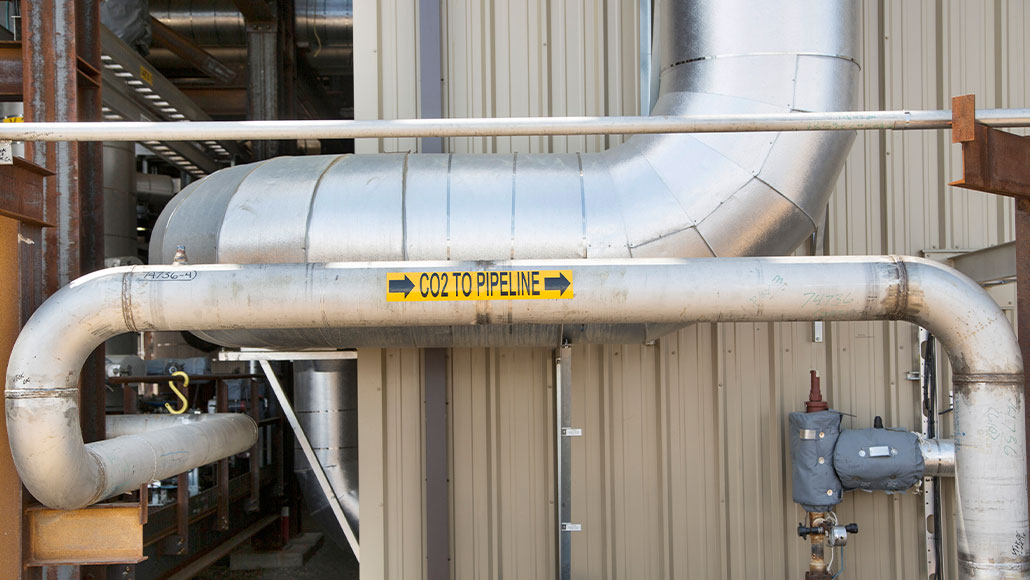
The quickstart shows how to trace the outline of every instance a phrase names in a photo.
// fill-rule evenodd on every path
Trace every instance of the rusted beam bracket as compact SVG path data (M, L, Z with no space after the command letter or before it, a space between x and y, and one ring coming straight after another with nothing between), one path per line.
M44 184L44 177L51 176L55 173L19 157L14 157L12 164L0 165L0 215L16 219L22 222L44 227L51 226L45 220L43 208Z
M145 560L143 553L143 527L145 508L145 499L139 504L99 504L78 510L56 510L39 506L26 509L27 554L25 565L30 566L47 566L61 564L135 564Z
M1015 248L1018 334L1023 360L1030 360L1030 138L1024 137L987 127L975 120L975 95L965 95L952 98L952 142L962 144L963 176L949 185L1007 196L1015 197ZM1030 427L1030 406L1025 411L1026 424ZM1030 395L1029 385L1024 383L1024 394ZM1030 444L1030 429L1024 435Z
M975 95L953 97L952 142L962 144L962 178L949 184L954 186L1018 198L1030 198L1030 139L983 125L975 120Z

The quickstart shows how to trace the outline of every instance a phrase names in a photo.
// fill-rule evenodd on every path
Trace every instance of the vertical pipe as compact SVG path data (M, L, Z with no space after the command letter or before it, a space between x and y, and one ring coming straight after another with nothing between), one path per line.
M825 560L824 545L825 534L820 533L813 533L808 535L810 543L810 558L809 569L805 575L805 580L828 580L830 577L827 570L827 565ZM826 513L822 512L808 512L808 525L813 528L822 526L825 520Z
M955 395L954 412L954 431L957 471L957 529L960 576L964 578L997 577L1029 577L1028 558L1026 472L1023 374L957 374L953 376ZM1005 548L999 557L999 547Z

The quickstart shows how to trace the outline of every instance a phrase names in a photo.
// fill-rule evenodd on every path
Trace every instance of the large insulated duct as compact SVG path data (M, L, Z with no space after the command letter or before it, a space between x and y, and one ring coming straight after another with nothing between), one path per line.
M894 257L831 257L633 260L229 265L113 268L82 277L48 299L27 322L12 351L6 382L7 425L16 467L29 491L46 506L68 508L83 507L110 492L130 490L149 480L193 467L203 462L191 445L213 446L214 442L182 438L187 429L204 429L212 420L83 446L75 386L84 359L104 340L121 332L245 328L325 330L330 328L424 325L567 324L625 324L647 320L663 323L835 320L905 320L927 327L946 347L954 372L954 409L958 507L956 534L961 574L963 578L1030 577L1024 420L1023 369L1018 343L1003 313L982 288L954 270L923 259ZM572 299L387 302L388 272L448 272L452 271L569 270ZM204 453L206 462L253 445L255 428L250 418L237 414L242 429L226 430L218 453ZM159 467L139 468L143 456L159 458ZM189 460L165 453L171 441Z
M179 0L149 0L150 14L174 30L202 46L223 62L242 62L246 60L246 21L232 0L210 0L186 2ZM295 27L294 34L297 44L305 47L306 56L321 74L352 74L352 62L353 0L294 0ZM153 47L148 57L157 67L170 67L181 63L175 55L164 49Z
M828 196L855 134L832 131L639 136L603 153L476 155L392 154L281 158L222 170L186 188L163 210L151 242L151 264L170 263L177 245L185 245L193 263L241 263L418 260L473 260L774 255L790 253L823 219ZM856 102L859 14L854 0L672 0L662 2L657 24L662 27L661 88L654 115L685 115L852 110ZM530 329L417 328L352 332L335 329L329 337L307 332L258 331L208 334L207 339L233 346L330 347L363 344L433 346L469 344L556 344L561 338L558 327L546 325ZM669 328L637 324L618 327L599 325L564 330L577 341L626 342L651 339Z
M294 361L294 387L293 406L301 426L321 464L352 530L359 531L357 395L357 360ZM298 443L296 447L294 471L309 512L324 531L330 535L339 546L344 547L349 544L330 505Z

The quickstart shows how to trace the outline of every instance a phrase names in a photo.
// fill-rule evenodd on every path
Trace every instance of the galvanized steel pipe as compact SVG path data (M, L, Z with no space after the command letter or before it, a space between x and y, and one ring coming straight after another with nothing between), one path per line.
M186 429L204 429L211 421L83 446L79 429L76 390L78 372L88 354L105 339L123 332L151 330L371 327L425 325L562 324L654 322L665 323L836 320L906 320L930 329L947 348L955 375L955 438L959 508L957 530L960 566L964 577L1027 577L1030 558L1025 540L1028 533L1022 361L1016 339L1002 311L978 285L955 271L931 261L904 257L831 257L823 258L730 258L726 259L290 264L110 268L79 279L49 298L26 325L13 350L7 377L8 428L15 462L25 484L40 501L52 507L75 508L252 446L256 426L241 414L236 424L218 428L221 445L210 446L209 437L190 436ZM510 269L572 270L572 299L552 300L387 302L386 274L390 272L442 272Z
M215 121L173 122L34 122L0 125L0 140L23 141L177 141L384 138L468 137L572 135L605 135L824 131L887 130L926 130L951 128L952 111L944 110L805 112L772 114L676 115L585 117L529 117L375 120ZM976 121L995 128L1030 127L1030 109L981 109L976 112Z

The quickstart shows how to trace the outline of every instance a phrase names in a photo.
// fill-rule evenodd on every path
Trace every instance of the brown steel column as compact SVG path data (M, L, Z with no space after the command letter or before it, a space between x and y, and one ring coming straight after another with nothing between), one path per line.
M56 173L46 179L41 203L44 220L55 227L44 228L22 223L18 247L21 282L20 320L24 322L44 298L77 277L102 265L103 248L101 144L57 143L26 143L27 159ZM21 3L24 117L26 121L95 121L101 119L100 82L99 0L34 0ZM104 438L104 407L103 352L100 348L83 369L80 393L81 420L85 441L92 441ZM105 567L85 567L79 577L100 579L106 576ZM30 577L38 575L38 568L27 570Z
M1017 301L1017 317L1018 335L1023 361L1030 361L1030 138L994 129L975 121L975 95L965 95L952 98L952 142L962 144L962 177L951 185L1015 198ZM1030 405L1025 409L1027 426L1030 426ZM1024 380L1024 392L1030 395L1026 380ZM1030 451L1030 430L1026 435Z
M1017 199L1015 203L1016 255L1017 293L1017 329L1021 353L1024 361L1030 361L1030 199ZM1025 410L1027 425L1030 425L1030 406ZM1030 397L1030 389L1027 389L1027 382L1024 378L1024 388L1025 396ZM1030 431L1027 432L1028 449L1030 449Z
M22 509L22 487L11 455L6 428L1 424L5 421L0 417L0 514L20 514ZM20 328L20 311L19 296L16 291L0 291L0 372L5 376L9 355ZM3 540L0 544L0 578L18 578L21 573L22 534L19 518L6 517L1 533ZM12 219L0 216L0 276L11 282L18 280L18 245L19 223ZM9 283L8 289L18 288L16 283ZM1 393L4 385L0 385Z
M103 144L98 142L83 142L78 144L76 173L80 206L79 227L79 276L104 267ZM76 15L76 77L77 113L79 121L102 121L101 85L100 0L75 0ZM81 388L81 417L84 440L88 442L105 439L106 404L104 350L101 346L87 361L82 373ZM68 282L62 280L62 286Z

